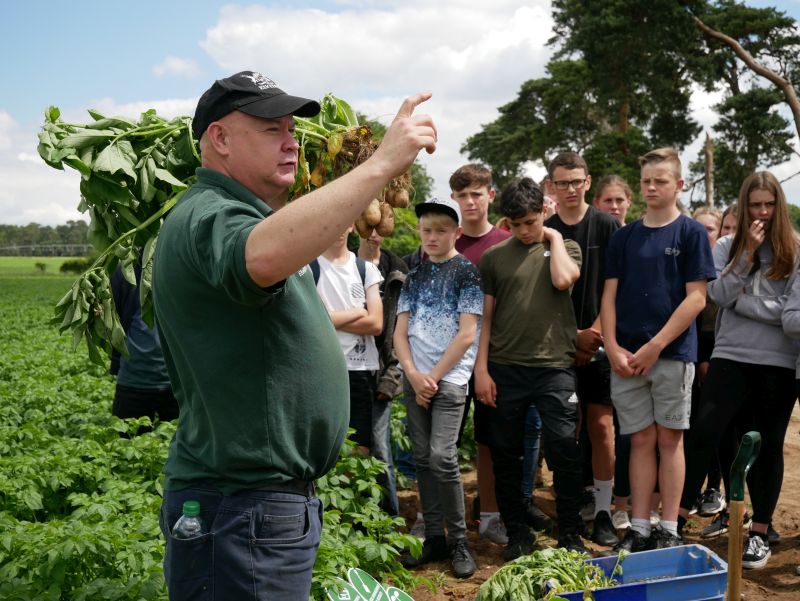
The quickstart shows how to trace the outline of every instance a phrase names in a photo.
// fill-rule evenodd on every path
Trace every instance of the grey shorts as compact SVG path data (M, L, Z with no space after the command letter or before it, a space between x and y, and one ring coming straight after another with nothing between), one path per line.
M631 434L644 430L654 422L669 429L684 430L688 429L691 410L691 390L695 367L693 363L664 359L659 359L645 376L635 376L623 378L612 372L611 377L611 395L620 425L620 434Z

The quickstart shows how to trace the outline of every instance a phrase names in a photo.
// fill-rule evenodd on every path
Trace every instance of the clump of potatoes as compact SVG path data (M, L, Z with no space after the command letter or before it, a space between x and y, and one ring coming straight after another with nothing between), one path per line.
M392 181L382 193L383 199L374 198L355 222L355 227L360 237L366 239L371 235L374 229L382 238L391 235L395 226L394 208L406 208L409 204L409 197L410 173L406 173Z

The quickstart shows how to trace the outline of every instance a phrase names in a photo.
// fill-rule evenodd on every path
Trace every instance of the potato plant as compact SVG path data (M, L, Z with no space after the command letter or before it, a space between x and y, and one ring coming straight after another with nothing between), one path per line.
M109 278L119 263L127 280L136 286L134 264L143 268L139 290L143 320L152 325L152 262L161 222L195 179L195 170L201 163L197 141L192 136L191 117L181 116L167 121L152 109L142 113L138 121L120 117L108 117L90 109L91 122L75 124L63 121L58 107L49 107L46 111L37 149L42 159L51 167L62 170L66 167L77 170L81 174L79 211L90 213L89 238L99 255L56 304L53 322L60 330L72 332L74 348L85 339L90 359L101 366L114 349L126 354L125 337L110 290ZM296 117L296 134L299 143L298 170L294 183L288 191L290 200L312 191L358 166L374 152L378 145L369 127L359 124L356 114L346 102L328 93L320 102L322 112L309 119ZM394 207L408 207L410 172L392 180L371 207L369 226L364 222L365 238L375 229L385 237L391 234L395 224Z

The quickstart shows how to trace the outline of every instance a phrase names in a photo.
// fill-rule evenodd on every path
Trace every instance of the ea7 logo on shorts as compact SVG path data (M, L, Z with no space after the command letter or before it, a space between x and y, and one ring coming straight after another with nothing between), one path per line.
M665 418L667 422L682 422L684 418L683 415L679 414L666 414Z
M669 256L673 256L677 257L681 252L682 251L678 248L672 248L669 247L665 248L665 255Z

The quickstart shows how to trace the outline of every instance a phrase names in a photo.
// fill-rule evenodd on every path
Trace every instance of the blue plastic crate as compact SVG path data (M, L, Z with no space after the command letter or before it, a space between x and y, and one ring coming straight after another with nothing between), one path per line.
M687 545L678 547L635 553L627 556L622 562L623 575L617 576L620 585L593 591L594 601L705 601L716 600L723 601L727 583L727 564L712 551L702 545ZM603 569L606 575L610 575L616 564L616 556L587 560ZM570 601L583 601L583 592L558 593Z

